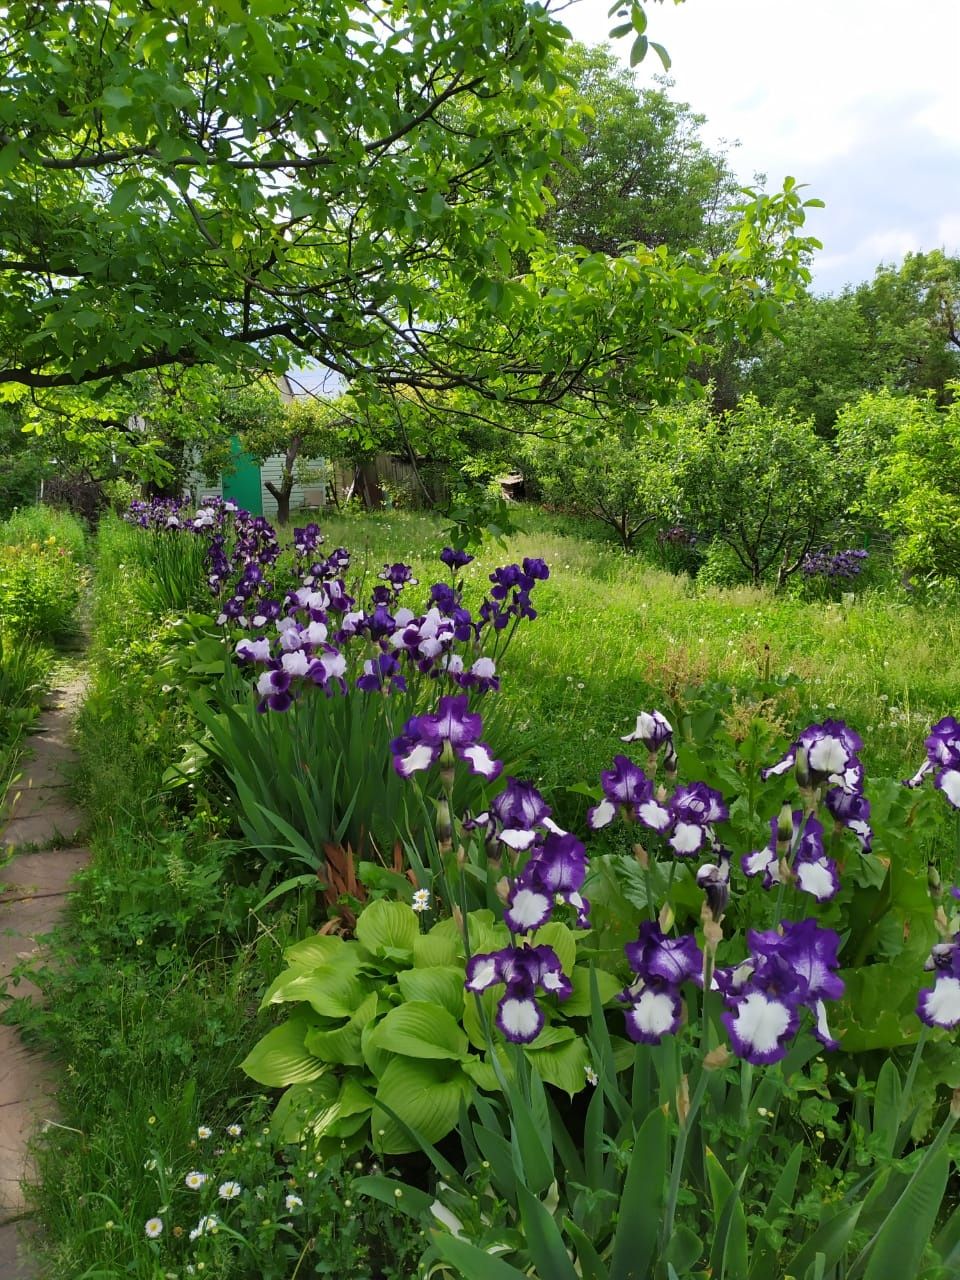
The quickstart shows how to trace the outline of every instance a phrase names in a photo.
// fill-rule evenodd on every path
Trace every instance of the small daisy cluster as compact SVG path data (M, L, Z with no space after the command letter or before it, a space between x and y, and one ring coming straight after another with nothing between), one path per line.
M311 1139L285 1145L265 1124L272 1103L265 1097L254 1102L242 1122L229 1123L221 1131L201 1123L190 1146L192 1163L202 1167L160 1169L155 1157L145 1161L144 1168L157 1174L159 1192L166 1202L136 1230L154 1256L157 1274L173 1279L234 1274L234 1260L242 1261L244 1274L290 1275L307 1245L320 1249L335 1275L352 1275L359 1269L368 1275L371 1254L381 1247L382 1213L351 1190L355 1179L374 1170L354 1159L322 1153ZM402 1263L417 1256L422 1244L418 1227L390 1236L393 1246L403 1249ZM123 1223L105 1222L105 1231L122 1231Z

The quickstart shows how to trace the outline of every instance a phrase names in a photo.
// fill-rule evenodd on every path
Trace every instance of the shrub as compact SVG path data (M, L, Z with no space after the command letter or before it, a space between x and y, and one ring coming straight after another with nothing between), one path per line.
M76 521L46 508L33 508L12 517L0 530L0 625L42 638L59 638L70 632L86 583L86 572L78 561L84 550L84 536Z

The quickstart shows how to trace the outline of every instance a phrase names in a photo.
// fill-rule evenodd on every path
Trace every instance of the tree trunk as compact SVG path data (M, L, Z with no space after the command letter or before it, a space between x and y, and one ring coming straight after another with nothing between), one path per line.
M383 507L383 492L379 480L376 460L362 463L359 469L360 477L360 487L366 509L371 510L377 510Z

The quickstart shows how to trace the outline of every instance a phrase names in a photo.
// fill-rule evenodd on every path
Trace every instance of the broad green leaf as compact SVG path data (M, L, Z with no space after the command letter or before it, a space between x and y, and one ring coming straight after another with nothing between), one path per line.
M464 989L465 973L462 967L450 965L437 965L430 968L418 968L402 971L397 975L397 984L405 1001L421 1002L440 1005L458 1020L462 1018L464 1005Z
M448 1234L433 1230L430 1235L439 1256L456 1267L461 1280L528 1280L526 1273L472 1244Z
M469 1047L468 1039L457 1021L445 1008L436 1004L414 1001L394 1008L377 1024L370 1036L371 1045L376 1049L417 1059L446 1059L459 1060L467 1055Z
M427 968L434 965L447 966L456 964L459 959L462 963L463 948L456 936L449 933L439 933L436 928L425 934L417 936L414 943L414 966Z
M571 995L563 1002L561 1008L564 1017L588 1016L591 1009L590 980L590 969L582 965L574 965L571 977L573 988ZM623 988L623 984L612 974L605 970L596 970L597 984L601 1002L604 1006L613 999Z
M433 1197L421 1189L382 1175L366 1175L353 1179L351 1185L353 1190L361 1194L368 1195L393 1209L416 1219L421 1219L428 1213L433 1202Z
M347 943L341 938L335 935L318 934L293 944L285 949L284 958L292 967L313 968L347 962L347 957L354 968L358 967L360 962L355 946Z
M357 940L371 955L397 957L404 954L412 957L416 940L419 935L419 927L416 915L408 904L379 899L364 908L357 920L355 932Z
M340 1085L334 1074L330 1073L313 1082L292 1085L285 1090L273 1112L270 1124L270 1140L277 1143L300 1142L305 1134L310 1130L317 1115L322 1114L331 1106L339 1095Z
M311 971L288 970L268 990L261 1007L270 1003L304 1001L310 1004L317 1014L324 1018L341 1019L351 1018L369 993L369 984L352 972L330 966Z
M893 1156L900 1120L900 1113L902 1098L902 1088L899 1070L892 1058L887 1058L882 1065L877 1077L873 1116L873 1132L880 1142L880 1148L886 1156Z
M587 1082L586 1069L590 1062L589 1053L586 1043L581 1037L541 1048L526 1047L526 1056L543 1081L565 1091L571 1097L584 1088Z
M577 943L575 934L569 927L560 922L551 921L536 931L533 937L533 945L548 945L556 952L565 975L570 976L574 969Z
M386 1069L377 1086L376 1099L395 1112L401 1121L426 1141L432 1143L444 1137L456 1126L462 1098L469 1096L473 1089L472 1084L459 1067L452 1063L400 1057L393 1060ZM386 1112L375 1107L371 1121L374 1148L389 1155L417 1150L417 1144Z
M711 1268L719 1280L748 1280L748 1248L746 1218L739 1192L713 1152L708 1149L704 1155L710 1189L714 1224L714 1236L711 1253Z
M263 1037L241 1063L241 1069L260 1084L275 1087L316 1080L328 1070L328 1066L305 1050L305 1037L315 1024L305 1018L295 1016Z
M377 993L371 992L362 1002L346 1025L333 1029L314 1028L306 1035L305 1044L307 1050L323 1061L342 1065L361 1066L364 1061L361 1045L362 1030L376 1016L378 1001Z
M786 1268L787 1274L803 1276L813 1263L818 1253L825 1256L830 1266L835 1266L847 1247L862 1210L862 1205L858 1204L841 1210L820 1226L791 1259ZM781 1280L778 1274L774 1280Z

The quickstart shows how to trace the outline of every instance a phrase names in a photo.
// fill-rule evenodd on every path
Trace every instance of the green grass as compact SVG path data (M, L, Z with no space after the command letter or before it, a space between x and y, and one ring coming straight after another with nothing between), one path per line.
M746 587L698 591L690 580L660 571L604 542L561 531L571 523L525 510L520 520L528 529L503 548L489 546L465 572L467 600L478 599L492 567L526 555L544 557L552 569L549 581L537 585L534 599L540 618L522 627L504 662L502 696L517 708L522 743L545 787L566 786L580 779L596 780L640 709L678 702L688 706L708 692L727 706L763 701L766 677L794 677L763 711L790 735L812 719L843 718L865 736L864 762L870 772L903 777L923 758L923 740L931 722L960 708L960 615L948 605L919 607L905 600L871 591L843 604L821 603ZM428 516L393 512L380 516L340 517L323 521L328 547L342 543L354 551L354 564L375 574L386 560L413 562L422 583L433 581L444 567L433 559L443 543L441 522Z

